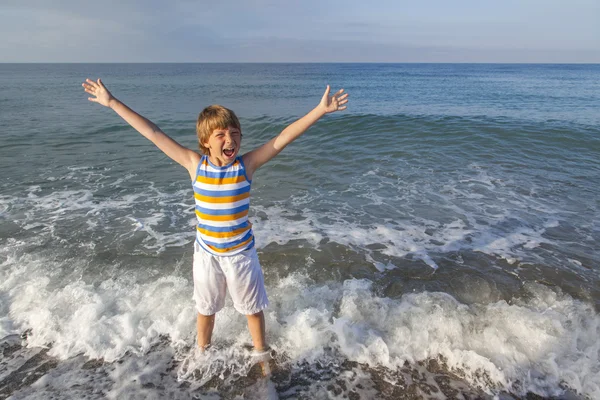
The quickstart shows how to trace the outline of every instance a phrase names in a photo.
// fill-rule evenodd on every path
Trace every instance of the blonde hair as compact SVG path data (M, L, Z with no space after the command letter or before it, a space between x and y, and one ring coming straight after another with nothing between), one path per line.
M231 110L219 105L212 105L207 107L199 114L196 127L196 131L199 144L199 148L203 154L209 155L209 149L204 146L203 143L207 142L210 136L215 129L226 129L230 127L236 128L241 131L240 123L235 113Z

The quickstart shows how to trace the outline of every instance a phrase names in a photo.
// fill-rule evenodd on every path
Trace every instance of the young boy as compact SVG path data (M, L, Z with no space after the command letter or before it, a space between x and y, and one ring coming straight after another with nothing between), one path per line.
M141 134L152 142L169 157L185 168L192 180L198 222L193 265L194 295L197 312L197 340L199 348L204 349L210 344L216 314L224 305L226 290L231 294L236 310L246 316L255 351L259 353L266 351L265 326L263 311L268 305L261 268L257 257L251 225L248 219L249 196L251 181L256 170L274 157L325 114L346 109L347 96L342 89L331 96L329 84L320 102L313 110L284 129L280 134L261 146L241 156L238 155L241 146L242 130L238 119L232 111L220 106L209 106L200 113L197 123L197 135L202 155L181 145L161 131L155 124L132 110L113 96L98 78L96 82L88 79L82 85L85 91L93 96L89 100L110 108Z

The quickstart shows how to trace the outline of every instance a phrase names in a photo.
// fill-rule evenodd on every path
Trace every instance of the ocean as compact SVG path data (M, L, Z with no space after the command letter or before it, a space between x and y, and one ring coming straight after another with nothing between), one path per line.
M488 64L0 64L0 398L23 399L167 398L188 399L268 398L273 399L519 399L524 398L599 399L600 391L600 65ZM193 193L188 174L108 109L88 101L80 83L100 77L117 98L153 121L182 145L196 149L195 120L205 105L221 104L236 111L244 133L242 153L261 145L318 104L326 85L347 90L350 100L346 111L326 116L253 176L250 216L271 304L265 312L268 339L274 359L270 376L262 379L246 350L250 339L244 317L234 310L230 298L217 317L211 350L201 354L195 351L195 312L192 296L192 260L195 225Z

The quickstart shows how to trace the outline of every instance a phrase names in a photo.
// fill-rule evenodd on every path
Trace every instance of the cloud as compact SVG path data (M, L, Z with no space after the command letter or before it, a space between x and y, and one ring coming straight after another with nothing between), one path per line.
M600 24L596 23L600 5L590 0L575 0L568 6L557 0L520 2L515 0L493 3L468 0L458 3L433 0L423 3L383 0L374 4L348 0L284 2L271 0L219 1L174 0L167 2L156 0L105 0L99 3L70 0L4 0L0 5L0 62L245 62L357 61L390 62L455 62L459 61L500 62L598 62L600 51Z
M479 62L511 63L518 62L531 63L536 62L559 63L565 63L589 60L593 62L600 62L600 54L590 55L586 50L532 50L518 47L502 48L474 48L454 46L424 46L351 40L324 41L306 40L286 40L273 37L252 40L245 43L239 43L230 57L223 54L215 54L219 61L228 62L240 61L253 62L328 62L332 61L343 62Z

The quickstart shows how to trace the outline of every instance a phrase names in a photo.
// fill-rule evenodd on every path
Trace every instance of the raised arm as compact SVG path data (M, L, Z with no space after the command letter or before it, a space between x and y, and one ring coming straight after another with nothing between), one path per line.
M197 165L200 159L200 155L194 151L187 148L181 145L164 133L159 127L149 120L134 111L114 97L107 89L99 78L96 82L86 78L86 82L82 84L85 91L93 96L87 99L110 108L141 134L152 142L169 157L187 169L192 179L194 179Z
M346 106L348 94L343 94L344 89L341 89L330 97L330 87L328 84L325 92L318 106L302 117L285 128L280 134L256 149L244 154L243 159L248 177L251 179L254 172L260 167L280 153L286 146L300 136L311 126L323 116L328 113L345 110Z

